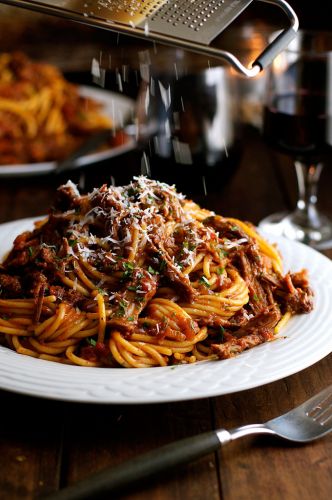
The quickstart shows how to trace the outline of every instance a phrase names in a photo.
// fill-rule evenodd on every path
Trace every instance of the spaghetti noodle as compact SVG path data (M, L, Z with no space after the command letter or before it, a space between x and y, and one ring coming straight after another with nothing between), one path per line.
M0 165L60 160L66 157L75 150L92 134L100 130L111 127L111 120L101 113L99 104L95 101L79 94L79 88L65 80L59 70L54 66L29 60L23 53L2 53L0 57ZM122 137L114 137L110 136L110 145L116 144Z
M55 203L47 218L36 223L35 230L18 235L0 270L0 335L4 344L22 354L48 360L85 366L151 367L233 357L246 349L273 339L276 332L292 315L311 311L313 302L306 271L283 275L279 252L258 234L253 226L238 220L221 217L186 199L172 187L160 182L138 177L125 187L102 187L82 196L70 181L58 189Z

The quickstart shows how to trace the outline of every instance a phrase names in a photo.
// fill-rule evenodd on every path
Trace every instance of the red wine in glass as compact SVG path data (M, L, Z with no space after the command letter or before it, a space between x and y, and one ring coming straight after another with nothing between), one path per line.
M322 94L309 93L304 90L300 90L295 94L291 93L274 97L272 103L264 108L264 136L267 143L273 148L292 157L305 163L317 162L324 160L332 154L332 115L329 115L326 109L326 97Z

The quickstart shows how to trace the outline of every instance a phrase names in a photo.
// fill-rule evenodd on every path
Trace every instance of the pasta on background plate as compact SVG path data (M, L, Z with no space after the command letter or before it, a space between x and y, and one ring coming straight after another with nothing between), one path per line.
M162 366L230 358L245 350L272 339L291 315L311 312L313 300L306 270L283 275L281 258L276 248L260 236L252 225L235 219L222 217L200 207L177 192L175 187L139 176L126 186L118 187L104 185L83 196L72 182L60 186L53 206L45 219L35 223L35 230L18 235L10 252L0 268L0 342L21 354L48 360L85 366L135 367Z
M0 165L23 164L62 160L79 147L90 136L98 131L112 127L112 120L103 113L99 102L80 94L80 88L76 85L69 83L55 66L45 63L32 61L22 53L0 53ZM114 146L125 141L124 135L119 132L110 138L109 146Z

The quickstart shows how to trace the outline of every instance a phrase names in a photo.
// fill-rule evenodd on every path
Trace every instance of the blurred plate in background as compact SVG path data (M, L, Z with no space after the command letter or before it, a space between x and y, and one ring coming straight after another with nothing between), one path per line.
M132 120L135 110L135 102L126 96L102 89L84 86L79 86L79 93L84 97L88 97L100 103L102 112L111 119L115 131L121 130L124 126ZM55 161L47 162L10 165L0 165L0 177L17 177L46 175L54 172L57 164ZM135 148L136 143L132 136L126 136L126 141L122 144L97 152L82 156L75 161L73 168L81 168L113 157L118 156Z

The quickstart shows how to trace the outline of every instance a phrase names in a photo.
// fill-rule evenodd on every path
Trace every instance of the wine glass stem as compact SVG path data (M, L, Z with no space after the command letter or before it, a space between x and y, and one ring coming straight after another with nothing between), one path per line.
M295 165L298 184L298 196L297 207L294 215L296 218L301 219L301 224L305 224L306 226L314 228L320 226L319 216L316 205L317 201L317 194L318 182L322 171L323 165L322 163L313 164L309 164L299 161L295 161Z

